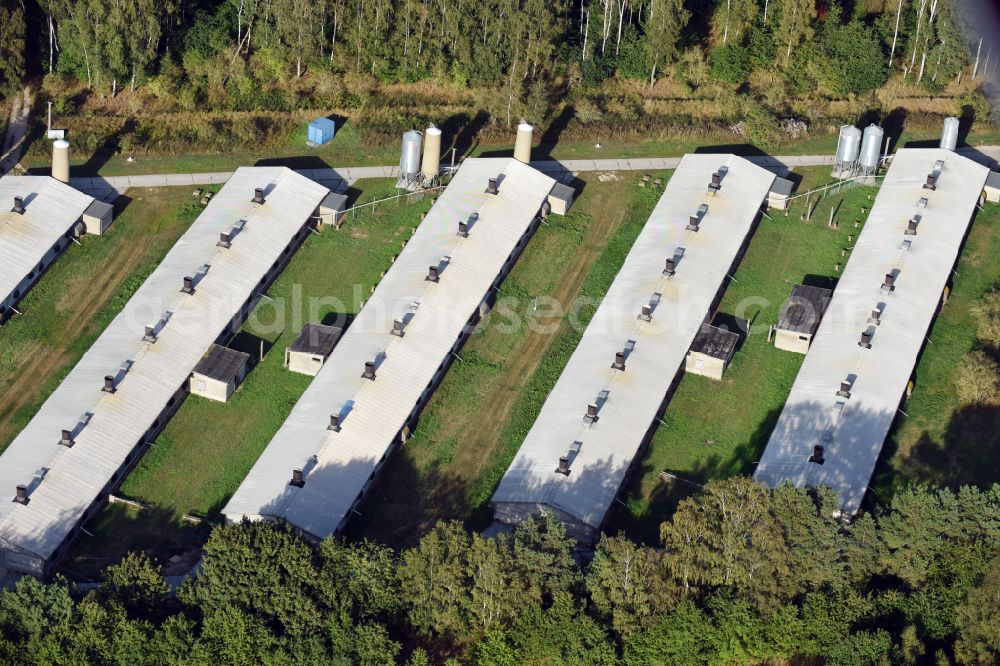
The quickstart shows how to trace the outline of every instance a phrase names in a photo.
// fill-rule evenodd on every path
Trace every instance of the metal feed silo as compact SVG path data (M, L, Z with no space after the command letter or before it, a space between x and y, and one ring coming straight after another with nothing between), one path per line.
M439 176L440 168L441 140L442 131L431 123L425 132L426 142L424 148L422 165L421 170L425 181L433 181Z
M852 167L857 161L859 156L862 137L862 131L853 125L841 126L837 152L837 164L842 169L846 169Z
M955 117L948 117L944 119L943 129L940 142L940 148L942 148L954 151L957 147L959 131L959 119Z
M867 174L874 173L877 169L879 165L884 135L883 129L873 124L864 129L859 159L863 172Z
M530 163L533 132L533 126L522 119L518 125L514 150L514 158L519 161L526 164Z
M421 153L423 138L422 132L411 130L403 134L402 142L400 166L400 177L409 180L419 174L421 165Z

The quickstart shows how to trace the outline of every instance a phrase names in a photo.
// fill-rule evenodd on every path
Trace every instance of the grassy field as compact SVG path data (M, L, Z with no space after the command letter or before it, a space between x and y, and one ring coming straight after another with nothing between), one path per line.
M541 227L500 289L499 302L511 302L511 310L484 322L460 353L463 361L454 363L422 415L414 437L392 458L347 530L350 536L365 537L398 546L410 545L439 519L462 519L479 528L490 522L487 502L582 333L571 329L565 316L553 316L545 306L535 310L538 299L553 299L567 308L580 296L601 298L658 198L659 190L638 188L635 176L619 174L620 180L588 182L568 217L550 217L550 225ZM533 319L533 326L506 326L512 311L523 324Z
M22 301L20 308L24 314L13 318L0 328L0 451L6 448L15 436L118 312L201 210L188 188L161 188L156 190L134 189L116 205L116 219L106 234L99 236L84 236L80 246L71 245Z
M81 542L67 568L91 576L138 544L151 547L191 542L191 530L180 518L187 513L202 516L214 521L312 379L283 369L284 350L306 322L332 321L355 313L377 280L431 204L430 196L412 205L389 203L380 206L374 215L367 211L347 220L339 231L330 229L310 235L260 303L231 345L258 356L262 340L266 354L227 404L219 403L191 395L121 487L122 495L154 507L154 511L129 511L109 505L88 529L98 536ZM362 190L361 202L394 193L393 184L387 181L357 182L356 187ZM157 535L149 540L131 538L134 533Z
M695 375L683 376L646 453L613 515L610 525L648 543L658 543L659 524L672 512L677 502L707 480L751 473L782 408L804 356L776 349L767 339L767 327L775 322L793 286L802 282L833 287L837 274L835 264L847 262L841 253L852 244L849 237L861 231L854 223L863 221L874 189L860 187L809 202L813 210L812 221L801 221L806 201L795 200L787 216L776 210L761 222L734 277L727 288L717 316L734 316L751 321L752 326L721 382ZM807 186L829 179L828 167L802 170L803 184ZM661 482L660 472L668 471L687 481ZM836 209L837 229L827 227L830 209Z
M983 211L978 212L953 277L952 293L933 325L929 336L932 343L926 345L917 366L914 393L902 408L908 416L899 419L887 442L873 485L880 498L886 498L895 490L909 483L920 482L956 487L963 484L991 485L1000 481L1000 407L997 403L965 408L958 407L954 386L954 376L959 360L969 351L978 348L975 324L970 311L984 294L1000 282L1000 205L987 203Z

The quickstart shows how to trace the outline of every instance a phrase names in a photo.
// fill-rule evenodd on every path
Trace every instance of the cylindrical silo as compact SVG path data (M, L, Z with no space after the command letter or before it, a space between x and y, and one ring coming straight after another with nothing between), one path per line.
M862 131L853 125L841 126L837 152L837 162L842 168L853 164L858 160L862 135Z
M52 177L64 183L69 183L70 173L69 153L70 147L70 143L62 138L53 142L52 169Z
M883 129L873 124L872 124L864 130L860 152L860 163L863 169L867 173L871 173L875 171L879 165L884 135Z
M418 174L420 170L422 141L422 135L419 131L411 130L403 134L400 165L400 176L408 179Z
M533 126L522 119L517 128L517 132L514 150L514 158L521 162L526 164L530 163Z
M425 142L423 152L423 158L421 171L425 180L431 180L439 176L440 166L441 142L441 131L432 124L425 130Z
M942 148L954 151L957 147L959 131L959 119L955 117L946 117L944 121L942 134L940 142L940 148Z

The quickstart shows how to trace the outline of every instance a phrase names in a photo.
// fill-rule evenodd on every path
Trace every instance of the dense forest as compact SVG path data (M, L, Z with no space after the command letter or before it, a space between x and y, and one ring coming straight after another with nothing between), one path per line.
M875 108L890 112L896 103L917 114L956 114L966 107L985 117L988 107L975 90L985 73L996 70L1000 47L976 34L977 22L962 14L959 0L424 0L0 0L0 89L13 91L25 76L43 82L43 95L54 102L56 114L141 117L156 113L187 113L186 127L200 123L197 113L256 114L241 125L230 115L193 139L155 123L128 129L130 150L194 146L225 148L241 134L256 132L264 143L287 130L288 114L301 109L355 112L368 125L395 137L400 128L430 119L440 122L456 111L487 113L489 125L505 127L522 115L543 126L565 110L574 126L603 122L625 138L685 127L725 128L742 121L743 138L766 145L801 130L802 123L783 128L782 121L801 118L806 126L838 124ZM79 125L84 150L113 130L97 121Z
M105 585L82 593L60 578L46 584L28 577L0 597L0 660L5 663L182 664L352 663L359 664L628 664L823 663L841 665L889 664L995 664L1000 657L1000 485L986 491L963 487L958 493L915 488L898 493L887 507L846 527L831 516L838 503L830 491L783 488L771 491L746 479L710 483L705 492L682 502L672 520L661 525L662 549L639 546L619 536L603 536L591 560L581 567L560 524L546 515L494 540L467 533L459 523L441 523L411 548L399 553L373 543L310 542L279 526L247 524L216 528L206 547L202 571L172 594L156 568L144 556L131 556L107 570Z

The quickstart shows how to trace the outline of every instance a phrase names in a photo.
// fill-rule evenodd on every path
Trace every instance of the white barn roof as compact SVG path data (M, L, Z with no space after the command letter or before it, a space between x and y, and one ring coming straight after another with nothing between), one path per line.
M5 300L29 274L34 270L57 241L69 232L75 223L81 219L85 210L93 203L94 199L49 176L8 176L0 177L0 301ZM11 211L16 196L23 198L25 210L22 215Z
M508 503L557 509L595 530L600 526L695 337L747 237L775 178L773 174L735 155L698 155L684 156L538 416L492 498L494 505ZM721 167L729 168L716 195L705 194L712 175ZM690 218L703 203L709 205L697 232L686 230ZM623 371L612 369L615 354L630 346ZM589 404L597 403L599 420L591 426L583 418ZM638 317L643 306L648 304L661 294L648 322ZM678 255L674 277L663 276L666 259ZM560 457L569 457L569 475L556 472Z
M946 149L901 149L895 154L880 190L755 473L755 479L773 487L785 482L798 486L828 485L840 492L842 510L851 516L858 510L943 293L988 174L987 168ZM938 161L943 162L935 191L922 188ZM808 461L816 445L823 446L823 465ZM872 331L871 349L858 346L861 331ZM893 291L882 290L886 274L897 270ZM920 215L916 235L904 235L913 216ZM850 397L837 396L842 380L850 382ZM878 326L868 323L875 308L882 310ZM926 198L926 208L919 201Z
M106 490L114 476L204 354L256 292L262 279L280 259L329 190L283 167L239 168L195 221L0 458L0 546L48 559L75 527L89 506ZM220 232L230 231L239 219L247 220L243 229L233 237L230 250L217 247ZM190 295L180 292L184 276L194 276L204 264L209 266ZM144 326L158 322L166 312L172 313L165 324L158 324L156 343L143 342ZM25 505L10 501L18 484L28 485L29 503ZM118 375L115 394L102 392L105 375ZM75 444L70 448L60 445L61 429L72 429ZM265 188L265 204L252 204L254 188ZM132 366L124 373L123 363Z
M281 517L316 537L325 537L339 528L393 446L464 331L467 324L504 271L511 256L525 239L555 181L530 167L509 158L466 159L343 337L223 511L229 520ZM451 259L442 269L438 283L425 281L429 266L438 264L446 254ZM374 382L362 378L365 363L381 355ZM390 334L395 318L408 317L403 338ZM457 235L458 223L478 214L465 239ZM288 484L295 468L304 469L304 485L300 488ZM498 195L485 194L489 178L500 176ZM332 413L340 416L342 429L338 432L327 430Z

